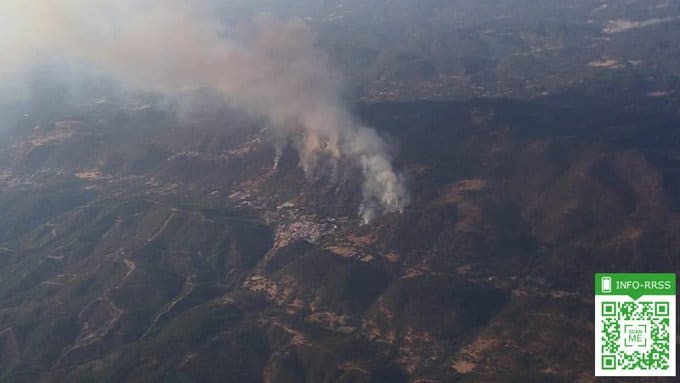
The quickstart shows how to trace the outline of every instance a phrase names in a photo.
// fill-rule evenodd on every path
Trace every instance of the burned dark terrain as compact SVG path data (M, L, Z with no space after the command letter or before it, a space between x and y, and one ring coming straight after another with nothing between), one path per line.
M557 98L531 102L487 100L460 102L386 102L359 107L360 115L398 145L398 165L407 172L414 200L403 214L390 214L363 226L356 217L358 187L351 177L331 188L324 180L305 182L294 151L286 151L275 168L273 148L259 134L249 135L239 128L249 120L235 111L221 116L232 129L176 126L152 107L127 112L110 105L48 125L2 151L2 252L0 302L2 368L6 381L266 381L270 382L529 381L590 381L592 373L592 274L600 269L658 271L679 269L678 157L680 153L677 118L658 109L647 112L622 112L618 106L569 106L569 101Z
M179 119L164 99L149 95L123 99L89 90L98 96L74 105L58 96L59 90L34 95L34 103L0 113L20 112L0 141L0 382L256 382L275 383L594 382L593 273L598 272L680 272L680 97L679 49L671 40L680 34L679 7L671 2L615 2L605 8L600 1L542 2L527 14L514 13L512 4L495 9L488 1L430 1L419 7L396 0L382 21L369 25L386 5L351 1L275 12L305 17L321 34L320 42L343 67L354 87L347 95L357 116L389 142L396 167L405 173L412 203L401 213L390 213L364 225L357 214L362 195L356 168L345 169L337 180L306 177L292 147L277 155L263 120L229 107Z

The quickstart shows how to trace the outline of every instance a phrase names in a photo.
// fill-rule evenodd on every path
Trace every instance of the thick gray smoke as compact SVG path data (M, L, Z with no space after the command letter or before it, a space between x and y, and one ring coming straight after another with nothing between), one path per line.
M150 0L4 0L0 6L0 78L30 61L57 55L81 61L113 76L128 87L138 90L171 93L207 87L217 89L229 103L269 119L278 132L298 150L301 165L307 175L352 162L363 174L363 202L360 213L366 222L381 214L402 210L408 202L408 194L401 176L394 171L385 143L373 130L361 125L348 111L340 97L342 82L330 66L326 55L316 47L312 34L301 20L281 22L265 17L258 18L250 28L234 31L225 29L208 1Z

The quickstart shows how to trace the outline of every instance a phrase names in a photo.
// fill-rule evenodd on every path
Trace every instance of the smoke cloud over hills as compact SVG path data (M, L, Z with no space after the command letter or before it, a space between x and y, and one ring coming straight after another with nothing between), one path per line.
M9 76L32 62L56 56L66 57L81 62L113 77L130 89L170 94L201 88L214 88L231 104L268 119L282 137L298 151L301 166L309 177L350 164L361 170L363 181L363 202L360 212L366 222L381 214L403 210L409 198L402 176L393 169L387 146L375 131L364 126L353 117L341 100L342 81L329 65L326 55L316 47L312 33L301 20L281 22L269 17L258 17L249 28L240 31L227 30L208 1L182 2L178 0L37 0L31 1L7 0L0 4L0 77Z

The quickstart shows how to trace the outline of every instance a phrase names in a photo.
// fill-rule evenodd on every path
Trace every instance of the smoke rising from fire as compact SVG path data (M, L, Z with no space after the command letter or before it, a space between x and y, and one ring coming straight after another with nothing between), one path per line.
M409 200L403 178L393 168L387 146L375 131L362 125L348 111L341 98L342 81L329 64L327 56L315 46L313 35L301 20L281 22L269 17L259 17L246 30L229 30L221 23L209 1L149 0L4 0L0 7L0 79L30 62L47 57L60 56L82 62L112 76L128 88L167 94L208 87L218 90L228 103L269 119L273 127L298 151L301 165L307 176L350 163L360 170L363 178L363 201L360 212L363 219L368 222L380 214L402 210Z

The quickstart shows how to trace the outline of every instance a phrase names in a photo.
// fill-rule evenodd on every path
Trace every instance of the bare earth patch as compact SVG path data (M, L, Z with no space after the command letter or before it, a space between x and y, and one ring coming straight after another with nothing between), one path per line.
M619 61L615 59L601 59L603 60L598 60L589 62L587 66L598 68L613 68L618 66L619 65Z

